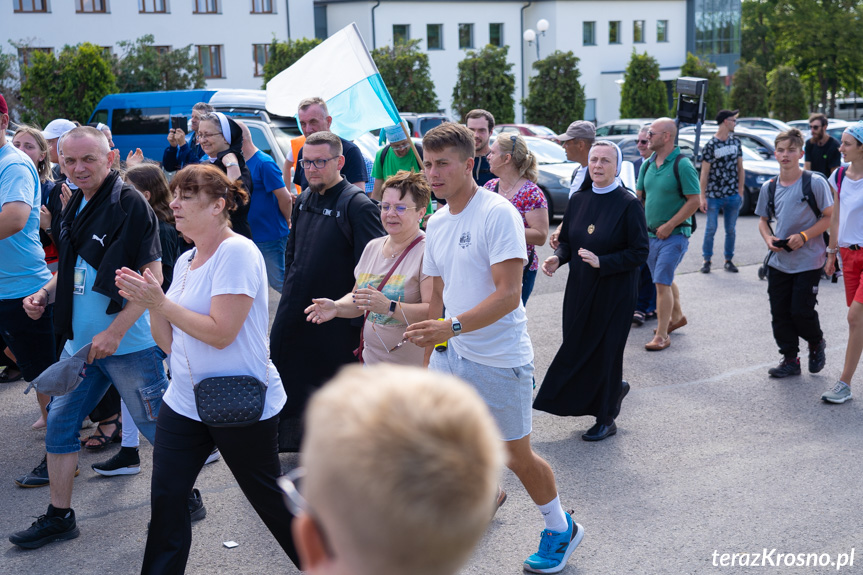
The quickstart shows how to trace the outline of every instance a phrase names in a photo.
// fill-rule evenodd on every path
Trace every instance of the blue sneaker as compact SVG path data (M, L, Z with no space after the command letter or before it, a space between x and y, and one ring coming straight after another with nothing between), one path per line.
M563 532L555 532L548 530L544 530L541 535L541 540L538 552L527 558L524 563L524 569L529 572L540 573L557 573L563 570L570 556L583 539L584 529L580 524L573 522L570 513L565 513L569 529Z

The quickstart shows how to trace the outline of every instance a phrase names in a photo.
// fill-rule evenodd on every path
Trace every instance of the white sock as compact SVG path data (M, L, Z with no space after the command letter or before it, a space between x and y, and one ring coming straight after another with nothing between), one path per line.
M121 398L122 428L122 435L121 446L135 448L139 447L139 438L138 429L124 401Z
M568 526L567 520L558 495L555 499L548 503L543 505L537 505L544 519L546 529L556 532L562 532L567 530Z

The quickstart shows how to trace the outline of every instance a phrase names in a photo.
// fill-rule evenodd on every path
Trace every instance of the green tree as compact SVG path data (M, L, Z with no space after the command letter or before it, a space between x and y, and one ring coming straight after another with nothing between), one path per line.
M262 87L265 87L267 82L284 70L291 66L303 56L322 42L322 40L315 38L304 38L296 40L289 39L285 42L280 42L274 38L270 45L270 51L269 58L264 67L264 82Z
M183 48L179 48L160 53L154 48L154 35L147 34L134 41L121 41L117 43L125 53L117 60L116 67L117 84L120 92L161 91L204 88L205 84L204 75L191 44Z
M805 93L803 84L795 70L788 66L779 66L767 75L767 89L769 93L769 104L773 117L785 121L806 117L807 113Z
M430 76L429 56L419 48L420 40L415 38L404 43L399 42L393 47L386 46L372 50L372 57L395 103L398 110L405 111L427 112L437 110L439 105L434 88L434 84Z
M697 77L707 79L708 83L706 97L706 119L710 119L714 118L718 111L724 107L725 99L725 88L719 74L719 70L714 63L700 59L691 53L688 53L684 64L681 68L681 76ZM677 93L675 88L673 114L676 114L677 108Z
M558 133L562 133L572 121L583 118L586 100L583 86L580 82L579 59L571 51L563 52L558 50L548 56L533 63L536 74L529 79L528 96L521 102L525 109L525 121L546 126Z
M777 13L779 0L748 0L741 3L741 60L756 63L764 70L771 70L776 66L777 60L776 48L777 36Z
M830 116L835 114L835 97L844 90L853 90L859 83L858 79L863 68L863 52L860 48L863 43L863 9L858 0L778 0L777 21L777 45L778 63L793 66L804 82L814 82L817 89L816 97Z
M752 116L763 117L768 115L766 79L764 70L759 64L752 62L743 62L733 76L732 87L728 106L732 109L739 109L743 116Z
M507 61L508 46L498 47L489 44L479 51L468 51L465 58L458 64L458 77L453 92L453 109L459 118L463 118L466 113L475 108L482 108L492 113L497 123L510 123L514 121L514 106L515 76L512 70L514 64Z
M11 53L4 53L0 48L0 94L2 94L7 102L11 119L16 122L19 118L18 111L19 94L20 84L18 80L17 65L17 61L15 55Z
M60 117L86 122L97 104L105 95L117 92L116 78L111 68L111 63L102 48L89 43L64 47L58 57L41 52L32 53L26 77L21 86L22 102L27 107L21 118L26 122L34 122L43 126L52 119Z
M666 85L660 80L660 70L658 61L646 53L639 55L634 49L630 61L627 66L621 91L621 100L619 112L621 118L653 118L666 116L668 113Z

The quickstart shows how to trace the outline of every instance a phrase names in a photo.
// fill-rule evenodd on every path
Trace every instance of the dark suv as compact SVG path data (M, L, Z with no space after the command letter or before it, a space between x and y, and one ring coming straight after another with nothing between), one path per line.
M400 114L401 118L407 122L412 136L418 138L422 138L427 131L445 122L451 121L444 113L420 113L404 112Z

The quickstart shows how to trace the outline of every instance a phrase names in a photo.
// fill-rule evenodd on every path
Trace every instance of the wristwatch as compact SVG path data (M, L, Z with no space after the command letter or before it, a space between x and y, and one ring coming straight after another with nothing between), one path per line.
M835 254L839 251L838 250L837 248L831 248L827 247L825 251L829 254Z
M460 334L462 330L462 326L460 322L457 317L453 317L451 318L452 324L453 337L460 335Z
M387 314L388 317L392 317L396 310L397 305L398 301L390 300L390 303L389 308Z

